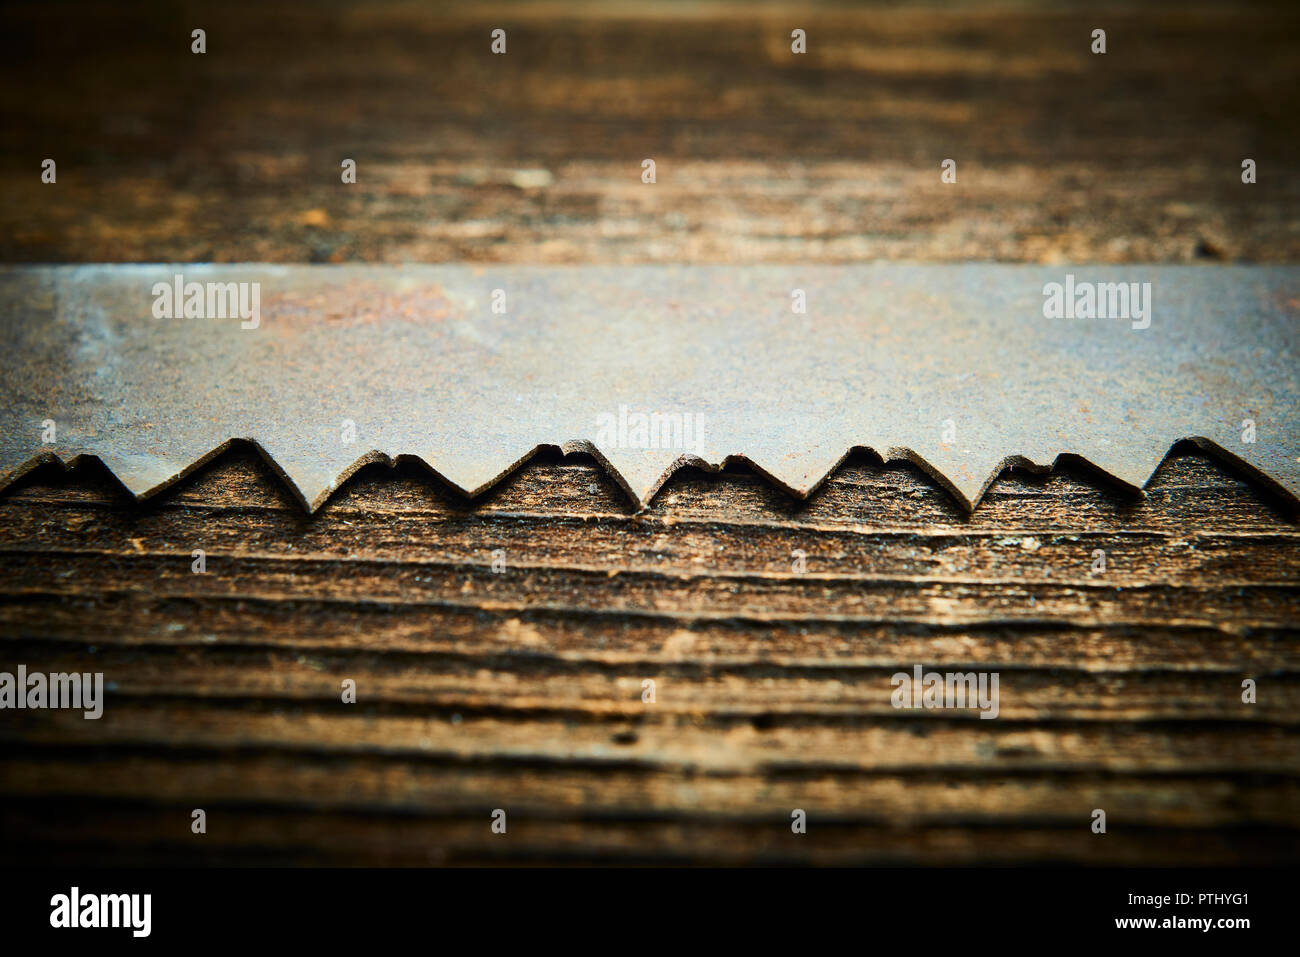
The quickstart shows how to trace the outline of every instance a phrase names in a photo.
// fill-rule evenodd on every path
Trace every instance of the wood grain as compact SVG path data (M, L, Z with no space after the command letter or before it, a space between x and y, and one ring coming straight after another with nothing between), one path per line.
M1163 466L1145 500L1129 499L1077 472L1003 476L969 518L919 470L853 457L809 503L799 503L747 471L679 473L645 513L633 513L607 474L586 457L544 453L480 501L466 502L417 467L368 467L309 519L252 449L240 448L156 500L136 505L97 467L41 469L0 500L0 629L8 658L42 670L100 669L113 684L104 719L90 722L66 712L10 713L1 773L10 860L39 843L71 857L89 848L106 859L394 863L570 861L745 862L1252 862L1293 860L1300 847L1300 691L1296 521L1282 506L1188 448ZM1001 717L892 708L890 675L913 665L999 671ZM789 835L789 812L801 806L815 822L806 842ZM214 826L201 839L188 833L189 808L207 808ZM503 806L511 817L508 841L490 835L488 814ZM1107 808L1111 830L1102 838L1087 830L1092 808ZM1259 703L1241 704L1240 681L1260 681ZM1093 548L1109 549L1106 575L1090 573ZM191 574L191 549L207 551L208 574ZM807 574L790 571L791 548L808 551ZM358 703L340 702L342 679L357 681ZM643 679L656 680L657 703L641 703ZM506 573L489 570L495 548L506 549ZM1206 512L1240 520L1207 530Z
M1289 507L1190 447L1178 447L1140 498L1066 462L1048 477L1004 473L972 516L916 469L854 455L808 503L794 500L746 469L678 473L640 514L593 460L546 451L483 497L467 503L416 466L366 467L310 518L252 449L239 446L156 499L136 504L99 465L39 469L0 496L0 669L103 671L111 686L101 721L56 711L0 712L0 863L531 864L535 863L1296 864L1300 853L1300 525ZM138 9L75 4L8 9L1 34L0 261L842 262L867 260L1069 262L1300 262L1298 15L1290 6L1161 4L1125 13L1075 3L950 8L520 3L442 10L411 4L271 3ZM915 666L1000 673L1000 717L892 708L890 675ZM488 53L488 30L509 28L508 56ZM808 30L808 55L788 54L792 26ZM1096 25L1109 30L1106 57L1086 52ZM208 54L188 53L193 27L208 30ZM45 156L58 159L58 184L39 183ZM492 809L508 810L508 835L490 833ZM1257 159L1259 183L1240 183L1242 158ZM945 157L958 160L958 184L938 182ZM791 809L808 811L808 834L791 834ZM358 183L340 183L342 158L357 159ZM639 182L644 157L659 163L654 187ZM1090 832L1092 809L1107 810L1108 833ZM208 811L208 833L190 833L195 807ZM1258 703L1240 701L1246 677L1258 680ZM207 574L191 574L192 550L207 552ZM340 702L343 679L357 681L357 703Z
M0 261L527 262L842 262L869 259L1044 262L1293 262L1300 258L1300 162L1294 118L1300 108L1294 51L1300 38L1300 13L1290 4L1154 4L1142 9L1097 11L1088 3L937 8L648 4L470 4L437 13L423 4L172 4L163 9L33 4L9 13L0 40L0 69L8 133L1 147ZM1099 15L1108 31L1108 54L1089 53ZM208 53L190 54L190 31L201 24L208 32ZM492 28L508 28L508 54L490 54ZM808 53L790 54L792 24L808 32ZM58 184L41 184L40 161L58 160ZM940 183L940 163L957 160L957 184ZM1257 161L1258 183L1241 184L1241 161ZM342 159L357 160L357 183L341 183ZM640 182L645 157L657 160L657 183Z

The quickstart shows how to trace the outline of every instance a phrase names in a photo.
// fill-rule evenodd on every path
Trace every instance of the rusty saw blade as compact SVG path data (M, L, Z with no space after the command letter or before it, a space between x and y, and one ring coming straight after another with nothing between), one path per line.
M970 509L1008 463L1048 469L1060 454L1078 455L1127 486L1142 487L1174 443L1188 438L1240 464L1294 501L1300 496L1300 391L1295 370L1300 268L930 266L880 265L834 267L582 267L125 265L0 268L0 305L7 351L0 401L4 418L0 480L5 485L41 461L97 457L138 497L163 489L240 438L255 444L311 510L365 462L416 458L469 496L487 488L544 445L591 452L643 506L677 467L744 460L796 495L807 496L854 447L918 463Z

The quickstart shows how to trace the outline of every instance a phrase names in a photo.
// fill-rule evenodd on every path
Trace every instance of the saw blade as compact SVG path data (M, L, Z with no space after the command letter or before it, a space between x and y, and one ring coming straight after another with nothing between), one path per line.
M0 270L0 310L8 352L0 394L5 426L0 448L0 482L7 484L42 461L97 457L138 497L163 489L240 439L254 443L310 510L366 462L416 458L466 495L478 495L544 445L592 453L641 506L685 463L713 469L741 459L797 496L807 496L856 447L919 464L969 509L1008 464L1047 469L1063 454L1080 457L1127 487L1143 487L1174 443L1188 438L1232 461L1294 500L1300 497L1300 399L1295 352L1300 306L1300 267L1072 267L884 264L816 267L596 266L571 267L152 265L9 267Z

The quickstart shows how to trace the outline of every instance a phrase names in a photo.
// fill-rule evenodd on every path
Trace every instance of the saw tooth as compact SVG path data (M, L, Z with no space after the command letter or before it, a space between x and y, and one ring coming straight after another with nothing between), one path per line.
M1300 389L1292 358L1300 290L1298 267L1146 267L911 266L883 265L833 267L547 267L170 265L11 267L0 270L0 323L9 353L0 385L0 480L6 484L40 461L98 457L137 497L155 494L240 437L255 443L308 509L314 509L365 463L417 458L465 495L481 494L544 445L589 451L607 465L631 498L644 507L673 472L687 463L714 470L740 459L797 496L808 496L853 447L917 462L967 508L974 508L1002 467L1050 468L1062 454L1077 456L1124 485L1141 489L1175 443L1191 438L1295 499L1300 495ZM1143 288L1141 319L1100 318L1071 304L1080 289L1094 289L1094 307L1107 287ZM791 321L790 287L806 291L809 312Z

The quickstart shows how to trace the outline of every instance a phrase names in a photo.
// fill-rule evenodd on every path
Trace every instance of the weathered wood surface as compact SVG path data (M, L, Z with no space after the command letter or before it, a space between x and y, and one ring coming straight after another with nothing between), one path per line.
M60 711L7 715L1 771L9 858L44 848L59 859L88 839L109 858L400 862L516 860L1279 861L1300 853L1300 648L1300 531L1281 505L1192 452L1166 463L1144 503L1066 471L1048 478L1004 476L970 519L918 470L853 459L806 505L748 473L682 473L639 515L595 462L544 454L480 502L467 503L416 468L367 467L310 519L251 449L232 453L160 499L138 506L97 469L43 469L0 500L0 626L6 657L46 671L94 667L115 683L104 719L90 722ZM912 665L1001 672L1001 717L892 709L889 676ZM787 824L792 807L811 813L810 834L795 839ZM511 817L507 839L489 834L489 813L502 806ZM1087 828L1093 807L1107 808L1111 832L1099 838ZM209 810L209 834L189 835L189 808ZM1241 704L1240 681L1260 680L1260 702ZM340 702L342 679L357 680L358 704ZM192 549L207 551L207 575L191 574ZM1096 547L1108 549L1107 573L1090 572ZM807 574L791 572L792 549L807 551ZM641 703L643 679L657 681L657 703ZM495 548L506 549L507 572L490 571Z
M154 501L137 505L99 468L41 469L0 497L0 668L103 670L113 685L103 720L35 711L0 714L0 860L7 862L878 862L1295 863L1300 857L1300 529L1281 503L1192 450L1178 450L1141 501L1068 467L1047 478L1005 475L971 517L916 469L854 457L806 504L748 472L680 473L640 515L592 460L545 453L481 500L467 504L415 467L363 469L314 518L305 515L253 451L238 448ZM1295 10L1167 5L1098 19L1084 7L845 11L718 8L561 16L545 5L436 16L420 5L294 8L262 4L164 11L36 5L5 12L0 260L710 262L1004 259L1014 261L1300 261ZM913 665L1001 673L1001 717L892 709L889 675ZM1108 28L1111 53L1092 58L1085 39L1094 25ZM487 29L509 27L508 56L487 54ZM806 59L786 54L793 25L810 32ZM1243 187L1238 166L1247 155L1260 162L1260 183ZM958 159L958 186L939 185L939 160ZM192 27L208 29L209 54L187 53ZM39 184L39 160L58 158L58 184ZM489 833L492 809L509 811L508 836ZM339 183L339 161L358 159L357 185ZM1241 704L1242 678L1259 679L1259 703ZM208 810L208 834L189 833L193 807ZM809 812L809 834L790 834L794 807ZM645 156L660 163L653 188L638 179ZM342 679L358 681L358 703L340 703ZM190 574L193 549L208 552L207 575ZM1109 813L1105 837L1088 829L1097 807ZM643 679L657 681L656 704L641 703ZM1096 548L1107 551L1106 574L1090 571ZM792 573L793 550L807 552L807 573Z
M1102 13L1089 3L934 9L727 5L509 4L436 13L423 4L338 5L261 2L148 7L35 5L7 11L0 42L7 134L1 148L0 261L836 262L869 259L1103 262L1296 261L1300 256L1297 48L1300 12L1294 5L1168 3ZM808 53L791 55L789 35L794 25L808 31ZM508 28L508 54L490 54L489 32ZM1108 54L1089 53L1091 30L1108 29ZM190 54L190 30L207 29L208 53ZM44 157L58 160L57 185L39 182ZM1241 159L1258 161L1258 184L1241 184ZM944 158L958 162L956 186L939 182ZM343 158L358 162L355 185L340 182ZM657 162L656 185L640 182L645 157Z

